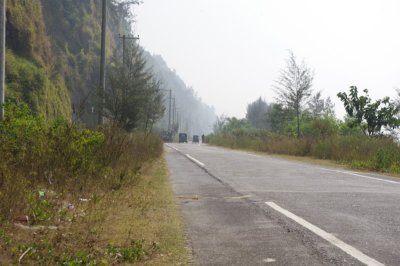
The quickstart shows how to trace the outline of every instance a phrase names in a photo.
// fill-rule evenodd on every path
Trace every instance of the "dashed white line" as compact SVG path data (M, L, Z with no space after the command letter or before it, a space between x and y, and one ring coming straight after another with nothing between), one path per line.
M384 179L368 176L353 172L337 170L328 169L324 168L319 168L326 171L328 171L340 173L351 175L368 179L384 182L394 184L400 184L400 182Z
M289 211L282 208L278 205L273 202L264 202L269 206L282 214L296 222L309 230L345 252L361 262L369 266L383 266L385 265L368 256L357 249L345 243L331 234L308 222L302 218L294 214Z
M188 154L186 154L186 157L190 160L197 164L198 165L203 168L205 167L205 164L194 158Z

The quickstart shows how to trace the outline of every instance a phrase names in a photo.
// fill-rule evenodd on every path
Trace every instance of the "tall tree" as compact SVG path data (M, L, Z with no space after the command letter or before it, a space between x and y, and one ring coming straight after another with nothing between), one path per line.
M253 126L257 128L266 128L267 126L266 122L265 115L268 109L268 105L266 101L264 101L260 96L260 98L253 102L249 104L248 103L246 117L247 119L252 125Z
M335 115L335 105L332 101L330 97L329 97L325 99L324 106L324 111L325 115L328 115L334 117Z
M282 104L272 103L269 107L267 113L265 114L268 127L271 131L279 133L284 133L285 129L285 128L289 122L293 117L293 111L283 106Z
M310 114L311 112L312 117L316 118L322 116L324 109L324 100L321 95L321 91L319 91L314 95L313 95L308 103L308 107Z
M134 44L127 48L126 54L125 64L119 60L115 60L110 69L109 80L109 86L105 93L105 100L106 116L108 119L129 131L136 129L151 129L153 123L163 115L164 111L163 102L163 96L160 90L160 83L154 77L151 70L146 67L146 62L142 54L141 48Z
M214 133L218 133L222 132L223 129L227 122L227 118L228 119L226 115L222 114L222 115L218 117L218 115L215 122L213 126L213 129Z
M351 85L349 95L345 92L338 93L337 95L344 104L345 109L351 121L350 126L358 126L364 129L369 136L378 136L382 135L382 127L396 128L400 126L400 120L395 116L399 113L400 109L395 103L391 102L389 96L373 102L369 96L367 88L364 91L364 95L359 96L357 87ZM364 123L367 127L362 127Z
M334 111L334 104L330 98L330 97L323 99L322 96L321 91L318 91L317 93L312 96L308 103L308 110L313 118L317 118L326 115L334 116L335 112Z
M289 51L289 58L286 63L286 68L282 69L279 77L274 88L275 92L277 96L276 98L278 102L282 104L286 107L293 110L296 116L297 126L297 137L301 136L300 135L300 118L303 106L308 100L312 93L312 83L314 76L313 72L304 62L298 63L295 56L292 51Z

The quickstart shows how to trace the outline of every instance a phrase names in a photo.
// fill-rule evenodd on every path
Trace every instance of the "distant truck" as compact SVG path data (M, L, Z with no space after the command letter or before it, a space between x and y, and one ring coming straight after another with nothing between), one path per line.
M197 135L193 135L193 141L191 142L195 143L199 143L199 136Z
M179 133L179 143L187 143L187 134L185 133Z

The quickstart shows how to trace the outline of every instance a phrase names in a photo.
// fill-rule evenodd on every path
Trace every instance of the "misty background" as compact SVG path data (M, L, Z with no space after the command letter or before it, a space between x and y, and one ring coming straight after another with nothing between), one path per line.
M336 114L341 119L345 113L343 105L336 96L338 92L347 90L350 86L355 85L362 89L367 88L373 99L396 95L395 89L400 83L398 72L400 68L400 40L396 27L400 24L400 2L393 0L376 1L372 0L330 1L307 0L301 1L292 0L272 1L254 0L250 1L240 0L233 1L223 0L213 1L173 0L147 0L138 6L134 6L134 13L136 17L135 32L140 35L140 45L152 54L161 54L170 67L177 72L186 86L193 89L205 103L212 105L218 115L244 117L246 113L246 106L261 96L268 102L274 101L273 86L289 55L288 50L292 50L299 60L304 60L309 67L316 71L313 86L314 91L322 90L322 97L330 97L335 104Z

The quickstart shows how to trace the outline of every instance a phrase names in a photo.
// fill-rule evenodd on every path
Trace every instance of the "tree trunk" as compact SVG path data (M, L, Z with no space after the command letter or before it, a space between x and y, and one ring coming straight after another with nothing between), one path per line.
M300 129L299 114L299 109L298 105L296 109L297 123L297 138L300 138Z

